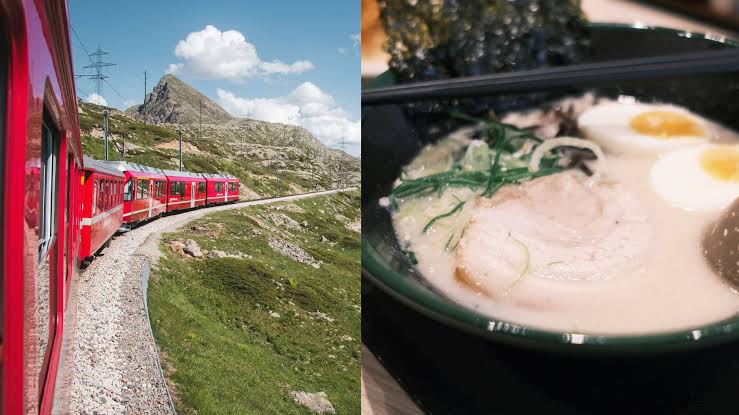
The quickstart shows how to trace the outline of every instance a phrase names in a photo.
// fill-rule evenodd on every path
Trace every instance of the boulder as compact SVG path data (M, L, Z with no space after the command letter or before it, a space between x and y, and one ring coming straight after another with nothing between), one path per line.
M334 408L330 401L329 401L325 392L310 393L302 391L291 391L290 395L296 404L304 406L312 411L320 414L329 413L336 413Z
M195 258L198 258L203 257L203 253L201 249L197 243L193 240L192 239L188 239L185 243L183 249L185 253L190 255Z

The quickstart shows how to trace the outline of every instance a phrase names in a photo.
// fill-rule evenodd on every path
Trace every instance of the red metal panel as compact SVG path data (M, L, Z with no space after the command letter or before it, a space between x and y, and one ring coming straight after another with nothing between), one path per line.
M30 287L35 286L38 253L39 165L41 120L45 106L59 135L59 159L66 161L68 152L73 155L71 170L81 165L81 148L76 117L77 113L68 36L66 32L66 11L64 2L25 2L6 0L0 2L0 21L10 41L9 92L6 119L8 128L5 141L4 186L3 205L6 218L4 232L3 293L2 414L50 413L63 327L63 311L65 294L64 269L71 269L64 262L64 208L66 204L66 167L60 162L58 181L57 242L52 244L48 253L56 265L54 274L47 277L56 282L56 292L50 300L51 344L46 360L47 370L38 380L35 334L36 300ZM78 223L78 210L70 205L69 220ZM66 36L59 36L59 27ZM9 197L9 195L25 195L21 197ZM76 240L76 231L70 240ZM74 189L70 189L70 200Z
M166 193L160 197L155 196L151 191L146 199L135 199L135 193L133 200L124 202L123 215L123 222L129 224L133 224L150 219L166 211ZM155 183L158 181L164 182L166 188L166 176L152 173L126 170L125 175L126 182L130 179L134 180L145 179ZM147 189L151 190L151 186Z
M219 204L224 202L226 198L227 182L228 179L224 178L206 178L207 205ZM216 183L222 183L221 191L216 191Z

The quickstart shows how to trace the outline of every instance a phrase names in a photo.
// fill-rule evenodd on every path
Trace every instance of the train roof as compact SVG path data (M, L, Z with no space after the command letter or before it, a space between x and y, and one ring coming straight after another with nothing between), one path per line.
M236 179L236 176L230 174L218 173L202 173L202 176L207 179Z
M140 164L123 161L107 161L106 163L112 166L116 169L121 172L144 173L152 174L164 176L164 173L162 169L152 167Z
M120 177L124 177L124 174L119 170L107 162L99 160L97 160L87 156L84 156L84 169L89 170L93 170L104 173Z
M199 179L203 180L203 174L199 173L195 173L186 171L172 170L163 170L163 172L166 176L177 177L186 177Z

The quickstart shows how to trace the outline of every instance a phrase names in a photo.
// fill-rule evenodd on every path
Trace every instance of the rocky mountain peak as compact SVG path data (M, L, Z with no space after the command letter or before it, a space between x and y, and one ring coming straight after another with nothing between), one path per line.
M125 113L139 120L143 120L146 114L146 121L156 124L168 123L191 124L200 123L202 113L202 123L211 124L223 122L232 118L226 111L194 88L171 74L166 74L159 81L152 91L147 95L144 103L127 109Z

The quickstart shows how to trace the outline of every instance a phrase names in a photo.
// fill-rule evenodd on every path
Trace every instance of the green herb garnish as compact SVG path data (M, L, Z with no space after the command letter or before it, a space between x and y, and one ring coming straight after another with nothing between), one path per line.
M463 201L459 203L450 211L445 213L444 213L435 217L428 222L423 229L423 233L427 233L428 231L435 222L439 220L452 215L462 209L466 202L467 201Z
M529 171L527 165L533 149L523 154L517 154L528 140L542 143L542 139L527 131L494 119L481 119L457 112L450 114L456 118L484 124L481 130L487 134L486 144L492 161L489 167L477 165L465 165L462 161L463 156L455 160L450 170L414 179L408 179L402 175L400 184L390 192L390 196L393 201L403 198L435 195L440 198L448 188L468 188L485 197L492 197L499 189L508 184L521 183L539 177L556 173L564 170L558 166L559 155L545 157L541 163L541 168L535 172ZM460 201L452 210L435 217L424 226L423 233L427 233L433 224L460 211L466 202ZM477 147L470 151L478 151Z

